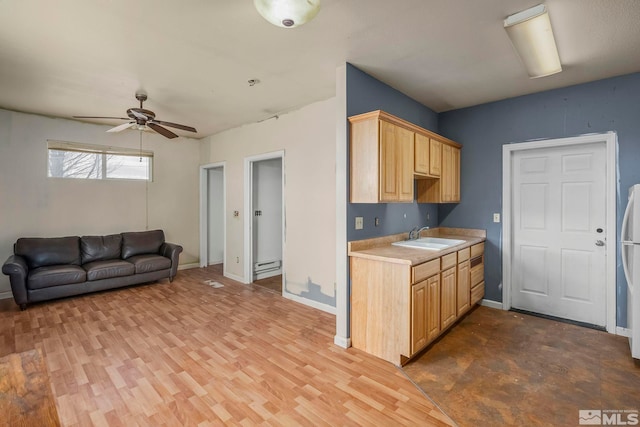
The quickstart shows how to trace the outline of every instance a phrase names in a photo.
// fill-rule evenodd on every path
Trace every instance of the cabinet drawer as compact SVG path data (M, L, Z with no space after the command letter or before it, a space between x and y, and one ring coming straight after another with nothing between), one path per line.
M480 283L475 286L471 288L471 305L473 305L481 301L484 295L485 288L485 284L483 280Z
M470 257L470 248L464 248L466 249L459 250L457 253L457 262L459 263L468 260Z
M457 253L455 252L450 254L441 257L442 264L440 269L445 270L457 264Z
M431 261L412 267L412 277L411 282L416 283L427 278L439 273L440 269L440 259L436 259Z
M483 254L484 252L484 243L485 242L481 243L471 246L470 254L471 258L473 258Z
M484 265L485 264L481 263L471 267L470 276L470 283L472 287L478 284L484 280Z

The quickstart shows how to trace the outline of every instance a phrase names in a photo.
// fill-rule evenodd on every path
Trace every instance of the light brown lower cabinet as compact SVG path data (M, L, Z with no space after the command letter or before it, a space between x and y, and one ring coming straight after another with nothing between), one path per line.
M454 323L477 301L481 299L484 292L484 281L477 282L470 288L471 282L480 279L483 269L477 262L483 257L476 252L471 251L471 261L468 249L454 252L418 265L410 265L354 256L350 256L351 284L351 340L354 347L374 355L399 366L428 345Z
M416 284L412 285L411 310L411 353L414 353L426 345L428 337L427 329L428 303L428 284L427 280L425 280Z
M414 354L425 346L439 335L440 331L440 273L413 285L412 286L411 327L411 353Z
M440 306L441 314L441 329L445 329L455 321L457 316L456 297L456 267L454 266L446 270L441 273L441 302Z
M473 305L481 301L484 296L485 287L484 276L484 243L473 245L471 248L470 254L471 258L469 262L470 290L470 304Z
M427 343L432 341L439 335L441 330L440 325L440 291L441 283L439 274L430 277L427 281Z
M470 261L466 260L459 263L457 269L457 316L460 316L470 309Z

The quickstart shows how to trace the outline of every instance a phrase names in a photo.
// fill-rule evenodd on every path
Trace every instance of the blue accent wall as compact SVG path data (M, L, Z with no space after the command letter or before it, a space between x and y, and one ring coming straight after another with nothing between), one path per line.
M481 105L439 114L438 126L441 134L463 144L461 159L461 203L457 205L444 205L439 207L440 226L487 229L487 241L485 255L486 299L498 301L502 300L501 241L501 224L492 223L492 213L503 211L502 200L502 145L537 139L548 139L615 131L618 137L619 180L618 184L616 241L619 240L621 223L629 186L640 182L640 73L637 73ZM626 282L622 270L618 241L617 270L617 326L626 327Z
M437 132L438 115L430 109L362 71L350 64L347 64L347 117L376 110L382 110L429 130ZM378 237L405 232L416 226L436 226L438 222L438 209L436 204L421 204L414 203L401 203L357 204L347 203L347 241ZM355 220L356 216L362 216L364 220L364 229L355 231ZM376 228L374 220L379 217L380 225Z

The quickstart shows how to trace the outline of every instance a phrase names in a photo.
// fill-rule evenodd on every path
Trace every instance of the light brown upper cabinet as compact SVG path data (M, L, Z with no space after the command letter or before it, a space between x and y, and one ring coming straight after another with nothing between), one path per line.
M379 120L380 134L380 171L381 183L379 200L383 202L388 202L392 201L401 202L411 202L414 198L413 171L414 145L414 134L410 131L383 120Z
M439 177L441 172L441 157L442 143L437 140L420 133L415 133L414 152L414 172L416 178L429 177Z
M428 182L430 186L435 183L438 188L438 194L418 197L419 202L441 203L459 201L459 144L383 111L379 110L350 117L350 203L409 202L414 201L414 179ZM445 175L447 176L447 196L442 197L440 189ZM448 147L455 149L458 154L452 154Z
M439 177L441 174L441 162L442 144L440 141L430 138L430 148L429 171L429 175Z
M449 144L443 143L441 149L441 174L440 179L422 179L418 181L417 190L417 201L420 203L460 203L460 148Z
M415 134L414 147L414 174L427 175L430 173L430 149L429 138L421 134Z
M412 202L414 198L414 132L391 121L383 119L379 114L369 114L356 116L357 120L351 120L351 188L350 199L352 203L403 202Z

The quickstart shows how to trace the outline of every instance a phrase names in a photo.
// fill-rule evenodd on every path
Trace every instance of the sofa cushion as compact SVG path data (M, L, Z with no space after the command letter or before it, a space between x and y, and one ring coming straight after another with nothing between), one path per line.
M14 249L14 253L25 258L30 269L46 266L67 264L80 265L80 258L79 237L73 236L71 237L49 238L19 238L16 243Z
M128 262L132 263L135 267L135 274L145 273L167 269L171 268L171 259L158 255L137 255L127 259Z
M91 281L131 275L135 274L135 267L131 262L120 260L104 260L100 261L96 261L85 264L83 266L87 273L87 280Z
M164 242L164 234L163 230L151 230L153 231L135 232L128 232L122 233L122 258L127 259L133 256L143 254L158 254L161 246Z
M54 265L52 266L46 266L37 268L29 272L27 283L27 287L30 289L40 289L54 286L72 284L85 282L87 276L85 271L82 267L74 265Z
M120 259L122 238L120 234L114 234L116 235L98 236L82 236L80 240L81 258L82 264L103 260Z

